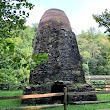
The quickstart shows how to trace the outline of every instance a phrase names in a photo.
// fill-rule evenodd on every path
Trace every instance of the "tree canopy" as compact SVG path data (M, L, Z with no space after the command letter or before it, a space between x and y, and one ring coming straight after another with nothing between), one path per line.
M106 29L105 33L108 32L110 36L110 13L107 9L103 12L101 13L103 14L97 15L93 15L93 17L98 24L99 24L99 27L103 26L107 28Z
M29 10L31 10L32 9L34 5L30 3L27 2L27 0L0 0L0 37L6 38L7 37L11 37L15 35L14 32L15 34L15 30L13 33L13 29L18 31L18 29L23 29L25 28L24 24L26 21L26 17L30 16L29 15L28 9Z
M83 69L84 69L86 75L109 75L110 71L110 41L108 40L108 36L99 32L96 32L94 28L90 28L88 31L81 31L83 32L79 35L77 37L78 44L82 60L83 65Z
M36 55L32 55L32 41L34 37L35 33L36 30L37 32L37 25L34 24L33 27L25 26L26 18L27 17L29 16L29 12L28 11L32 9L34 5L30 3L27 2L27 0L0 0L0 82L20 83L22 82L27 83L29 78L30 70L38 65L47 61L48 59L48 57L46 53L40 53Z

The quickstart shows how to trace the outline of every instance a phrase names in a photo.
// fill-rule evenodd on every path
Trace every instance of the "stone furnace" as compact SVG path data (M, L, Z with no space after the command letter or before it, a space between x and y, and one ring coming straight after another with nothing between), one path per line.
M47 11L46 11L42 17L39 24L37 34L34 40L34 50L33 54L36 54L45 52L48 54L49 60L48 62L35 68L35 69L31 71L30 79L30 83L33 84L41 84L49 82L53 82L57 80L79 82L83 83L85 82L84 75L81 64L79 52L77 43L75 35L72 31L71 28L70 23L67 17L63 11L58 9L51 9Z
M29 83L37 86L32 87L32 86L25 89L24 94L30 94L26 91L30 91L30 93L39 93L56 92L63 92L63 87L65 87L65 85L68 89L68 91L76 91L87 90L87 89L85 89L87 85L84 86L79 89L79 88L73 85L78 84L76 83L84 84L86 83L83 70L82 69L81 61L75 34L73 33L71 28L70 23L64 11L57 9L50 9L46 11L42 17L38 26L38 31L34 39L33 55L34 54L42 53L46 52L47 53L49 58L47 62L38 66L33 70L31 70L30 76ZM24 100L25 103L49 103L60 100L64 100L61 97L59 98L52 98L34 99ZM82 99L81 96L79 99L74 96L69 97L68 95L68 101L80 100L88 100L87 97ZM89 87L88 86L88 90L90 89L91 90L93 88Z

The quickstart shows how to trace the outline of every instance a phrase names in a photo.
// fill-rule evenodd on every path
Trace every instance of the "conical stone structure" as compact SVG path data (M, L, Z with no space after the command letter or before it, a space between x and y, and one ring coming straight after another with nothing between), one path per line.
M37 67L33 70L31 72L30 79L30 83L33 84L40 84L49 82L60 81L70 81L80 83L78 82L83 83L85 82L84 73L83 74L80 58L80 56L77 43L75 34L73 33L71 28L70 23L66 15L62 10L56 9L50 9L45 12L41 19L38 27L38 31L34 40L34 49L33 53L36 54L45 52L48 54L49 60L48 62Z
M81 91L90 91L94 89L90 86L91 85L86 84L84 73L82 69L81 61L75 34L73 33L71 28L70 23L66 15L62 10L56 9L50 9L46 11L42 17L38 26L38 31L34 39L33 55L34 54L42 53L46 52L47 53L49 58L47 62L38 66L33 70L31 70L30 76L29 83L35 86L29 86L25 88L24 93L25 94L42 93L46 93L55 92L53 93L59 92L63 92L63 88L67 86L68 92ZM53 103L60 100L62 104L63 102L63 97L61 96L62 97L58 97L35 99L28 99L22 100L22 103L26 103L24 104L31 103ZM68 103L70 102L82 100L96 100L96 96L95 95L85 96L68 96ZM76 85L80 83L80 88Z

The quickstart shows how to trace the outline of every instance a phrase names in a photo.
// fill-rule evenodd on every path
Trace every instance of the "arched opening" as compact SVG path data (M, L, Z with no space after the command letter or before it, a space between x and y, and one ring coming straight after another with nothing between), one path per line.
M57 81L56 82L55 81L51 87L51 93L57 93L64 92L64 87L66 87L66 86L63 82ZM52 103L63 103L64 99L64 96L53 96L52 99Z

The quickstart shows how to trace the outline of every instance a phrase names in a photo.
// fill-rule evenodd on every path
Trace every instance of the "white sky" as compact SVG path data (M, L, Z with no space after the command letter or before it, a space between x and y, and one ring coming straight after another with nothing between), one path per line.
M98 28L98 24L95 21L92 16L94 14L100 14L106 10L104 9L108 9L110 12L110 0L27 0L30 2L34 4L35 6L30 12L30 16L27 20L26 24L29 25L31 25L33 23L39 23L39 21L41 17L45 11L51 8L57 8L63 10L66 14L69 19L70 23L72 28L75 33L76 34L80 34L82 30L86 30L85 31L91 27L95 27L97 31L98 30L101 30L103 33L104 29L102 28Z

